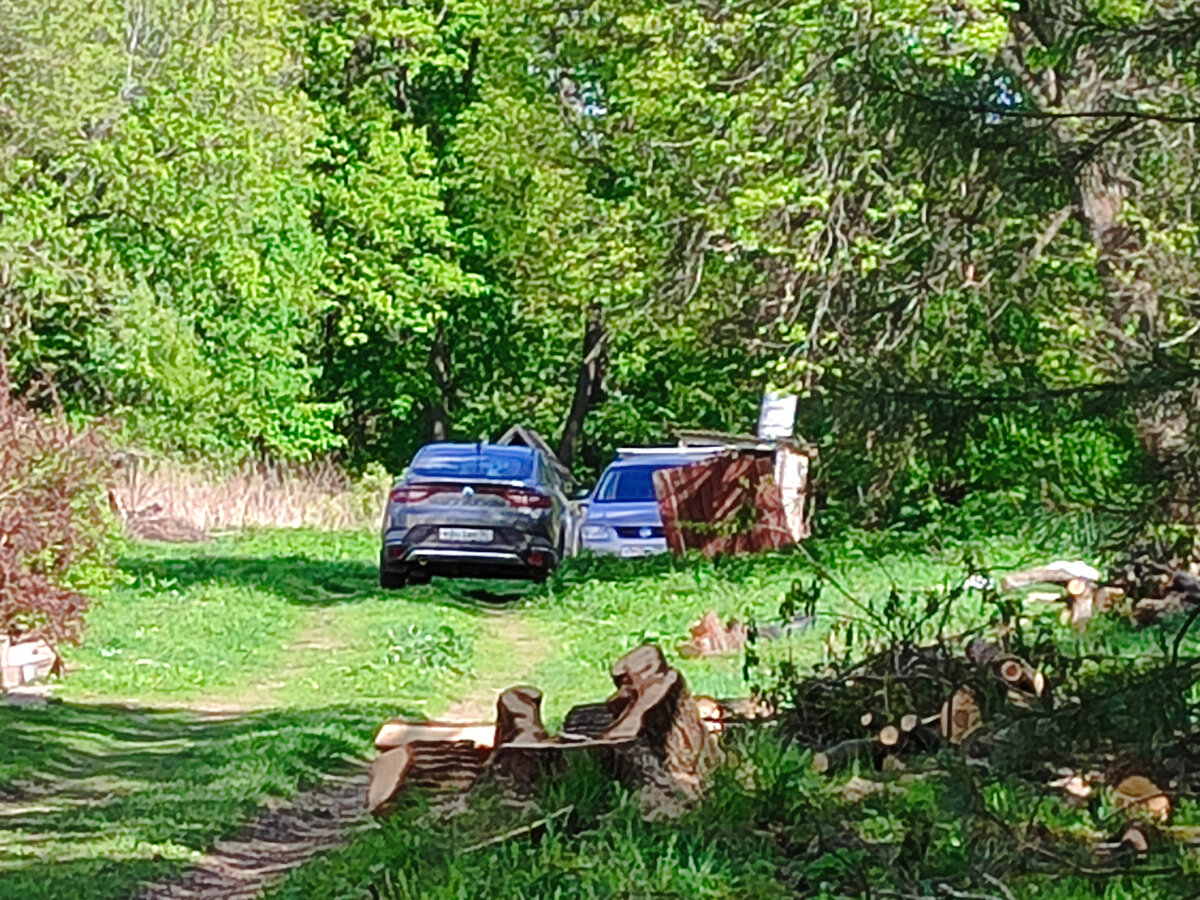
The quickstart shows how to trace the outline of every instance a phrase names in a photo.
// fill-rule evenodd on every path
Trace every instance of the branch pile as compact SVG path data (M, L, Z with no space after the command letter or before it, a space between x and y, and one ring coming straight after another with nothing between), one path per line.
M845 802L854 802L893 783L942 778L970 786L967 794L981 799L992 785L1091 810L1093 826L1069 835L1036 832L1041 826L1004 826L1015 859L1021 846L1068 857L1076 868L1118 865L1113 858L1150 853L1155 847L1195 842L1196 828L1171 824L1182 798L1200 798L1200 734L1193 697L1200 678L1200 659L1184 658L1180 651L1189 628L1200 612L1200 579L1178 570L1124 585L1081 563L1057 562L1007 576L999 585L998 609L1005 605L1002 594L1034 588L1055 588L1029 597L1063 603L1063 623L1081 631L1099 612L1126 613L1136 622L1159 621L1161 611L1146 619L1147 597L1137 597L1134 586L1163 596L1153 599L1158 611L1165 599L1191 614L1159 640L1165 652L1138 655L1081 653L1075 640L1059 641L1021 615L993 624L987 631L924 645L896 642L862 660L789 682L780 723L786 738L812 750L812 771L832 775L856 762L876 779L856 777L843 790Z

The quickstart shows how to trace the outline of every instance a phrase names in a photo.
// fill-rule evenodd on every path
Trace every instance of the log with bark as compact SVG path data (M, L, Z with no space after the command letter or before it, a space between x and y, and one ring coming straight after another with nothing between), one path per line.
M1000 591L1008 592L1037 585L1056 585L1062 588L1064 593L1058 598L1066 604L1064 619L1076 629L1082 629L1092 617L1097 604L1097 590L1102 575L1098 570L1084 562L1059 560L1051 563L1046 566L1012 573L1004 577L1000 583Z
M942 735L953 744L961 744L982 725L982 715L975 692L971 688L963 686L957 689L943 706L940 719Z
M386 750L371 766L367 800L367 809L375 816L385 816L395 809L404 791L410 788L418 788L434 794L456 794L468 791L484 770L491 748L478 745L471 741L414 740Z

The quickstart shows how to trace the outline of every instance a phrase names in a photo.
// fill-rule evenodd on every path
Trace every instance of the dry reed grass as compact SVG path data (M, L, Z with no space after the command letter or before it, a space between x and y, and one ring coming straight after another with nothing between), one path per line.
M184 464L125 453L119 458L113 502L124 517L140 514L181 521L205 532L262 527L344 530L373 527L379 522L390 480L382 468L372 469L356 480L330 460L306 465L253 464L243 466L224 475L209 466Z

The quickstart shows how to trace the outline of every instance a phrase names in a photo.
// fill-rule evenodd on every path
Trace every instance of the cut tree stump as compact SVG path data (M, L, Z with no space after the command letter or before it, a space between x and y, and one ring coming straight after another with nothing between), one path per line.
M708 777L719 763L721 755L716 743L702 722L698 706L688 691L682 675L667 664L659 647L644 644L615 663L611 671L617 692L605 703L613 721L600 736L601 740L620 743L612 749L617 776L630 787L641 789L643 814L648 818L674 817L682 813L688 802L698 798Z
M595 753L627 787L641 791L643 813L650 818L678 815L703 792L704 784L722 758L714 735L739 718L762 717L774 711L748 701L723 702L691 696L681 675L667 664L659 648L646 645L624 656L611 669L617 692L604 703L577 707L568 714L563 734L549 736L541 721L541 691L527 686L509 688L498 697L496 724L416 723L393 719L380 728L374 743L382 753L372 766L367 805L373 814L384 815L393 810L406 786L419 786L435 792L456 791L463 795L485 781L499 789L505 800L523 804L533 797L540 782L560 767L567 751Z
M495 728L495 748L488 762L487 775L507 800L521 804L531 798L548 771L559 766L562 759L561 752L566 746L552 740L542 724L541 713L542 694L537 688L523 686L505 690L497 699L497 722Z
M681 656L689 658L721 655L740 651L745 647L748 637L748 628L733 618L727 624L723 624L715 611L710 610L696 623L690 627L691 636L688 642L678 645L677 650Z
M498 748L502 746L524 743L542 743L550 739L541 721L541 711L542 693L535 687L513 687L501 693L497 700L497 721L495 727L494 746Z

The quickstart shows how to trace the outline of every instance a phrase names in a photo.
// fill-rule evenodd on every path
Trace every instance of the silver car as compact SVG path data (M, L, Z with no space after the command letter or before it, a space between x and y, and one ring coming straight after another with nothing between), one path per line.
M722 448L629 448L619 451L618 457L603 473L595 489L586 501L581 531L581 548L595 553L632 557L665 553L668 549L653 483L653 473L661 469L685 466L720 453Z

